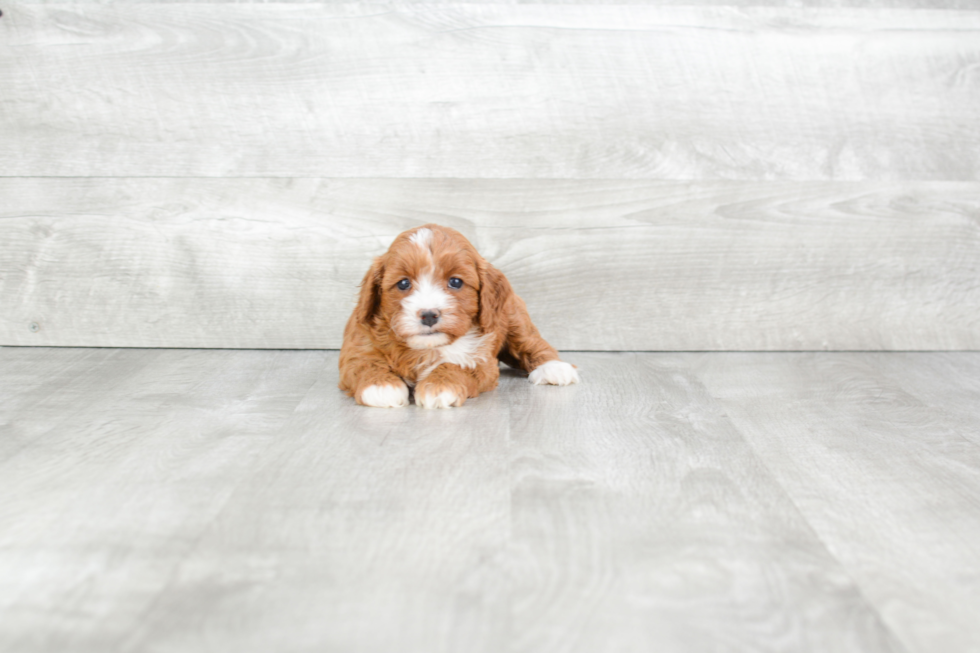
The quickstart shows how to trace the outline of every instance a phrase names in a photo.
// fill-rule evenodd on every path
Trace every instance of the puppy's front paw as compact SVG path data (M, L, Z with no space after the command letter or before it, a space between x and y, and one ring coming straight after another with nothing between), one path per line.
M443 408L458 407L462 406L467 397L465 389L437 383L432 383L426 384L422 383L416 388L415 397L415 401L418 406L422 408Z
M529 380L532 384L539 385L543 384L558 385L568 385L579 382L577 370L571 364L558 360L551 360L539 366L532 371L529 376Z
M365 388L360 394L359 402L366 406L391 408L389 407L403 407L409 405L409 392L405 383L399 380L395 383L372 385Z

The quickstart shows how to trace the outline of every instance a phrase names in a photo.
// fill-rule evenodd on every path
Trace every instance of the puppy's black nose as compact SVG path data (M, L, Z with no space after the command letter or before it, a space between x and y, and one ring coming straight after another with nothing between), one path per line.
M433 311L423 311L421 314L421 322L425 325L430 327L437 323L439 319L439 317L437 313Z

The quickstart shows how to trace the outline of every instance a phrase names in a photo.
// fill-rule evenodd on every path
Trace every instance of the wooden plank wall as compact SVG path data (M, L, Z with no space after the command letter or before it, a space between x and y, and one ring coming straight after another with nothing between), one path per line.
M430 220L461 229L513 280L545 334L560 348L601 350L976 349L980 340L980 6L954 0L883 0L862 3L812 0L792 9L759 2L505 4L501 3L165 3L0 4L0 345L336 348L360 278L369 262L401 230Z

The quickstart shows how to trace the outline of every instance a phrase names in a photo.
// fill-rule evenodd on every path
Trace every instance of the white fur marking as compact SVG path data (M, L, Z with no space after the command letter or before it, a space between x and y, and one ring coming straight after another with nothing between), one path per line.
M419 278L412 293L403 300L402 304L406 314L411 316L412 320L418 320L418 312L425 309L445 310L449 306L451 299L450 295L442 289L442 287L433 283L431 272L425 272Z
M410 236L410 241L426 251L431 251L432 238L433 234L431 230L427 228L423 228L418 230Z
M372 385L364 389L361 395L361 402L368 406L389 408L392 407L403 407L408 405L409 401L409 393L406 385L402 384L400 386L390 385Z
M545 363L539 366L530 373L529 380L532 384L539 385L543 384L558 385L568 385L579 382L577 370L570 364L559 360L553 360Z
M406 334L410 334L406 339L408 346L414 349L426 349L446 344L445 339L437 339L433 336L427 337L425 333L419 333L423 330L419 316L420 312L424 310L432 310L445 311L451 306L453 299L442 287L434 283L431 272L427 271L416 280L413 292L402 300L402 311L399 317L399 330Z
M427 335L413 335L406 339L406 344L412 349L420 350L427 349L431 349L446 346L449 341L449 336L444 333L437 332Z
M457 407L462 405L462 398L458 396L453 392L449 390L445 390L437 393L416 394L416 403L419 407L427 409L439 409L444 408Z
M467 333L450 344L438 347L439 359L435 362L430 364L421 371L418 377L419 381L427 377L438 366L445 363L455 364L465 369L473 369L480 363L485 362L489 356L485 348L492 338L491 334L481 336L476 328L472 328Z

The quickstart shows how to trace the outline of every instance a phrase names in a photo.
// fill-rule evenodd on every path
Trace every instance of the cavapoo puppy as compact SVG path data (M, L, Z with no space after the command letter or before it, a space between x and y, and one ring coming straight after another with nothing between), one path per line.
M466 238L453 229L430 224L399 234L386 253L375 259L362 284L357 305L346 325L339 362L340 388L362 405L381 407L401 407L409 404L409 386L414 387L415 403L423 408L461 407L466 399L496 388L499 376L498 360L528 372L532 384L568 385L579 381L575 367L559 360L558 352L543 339L530 319L524 302L514 292L505 276L482 258Z

